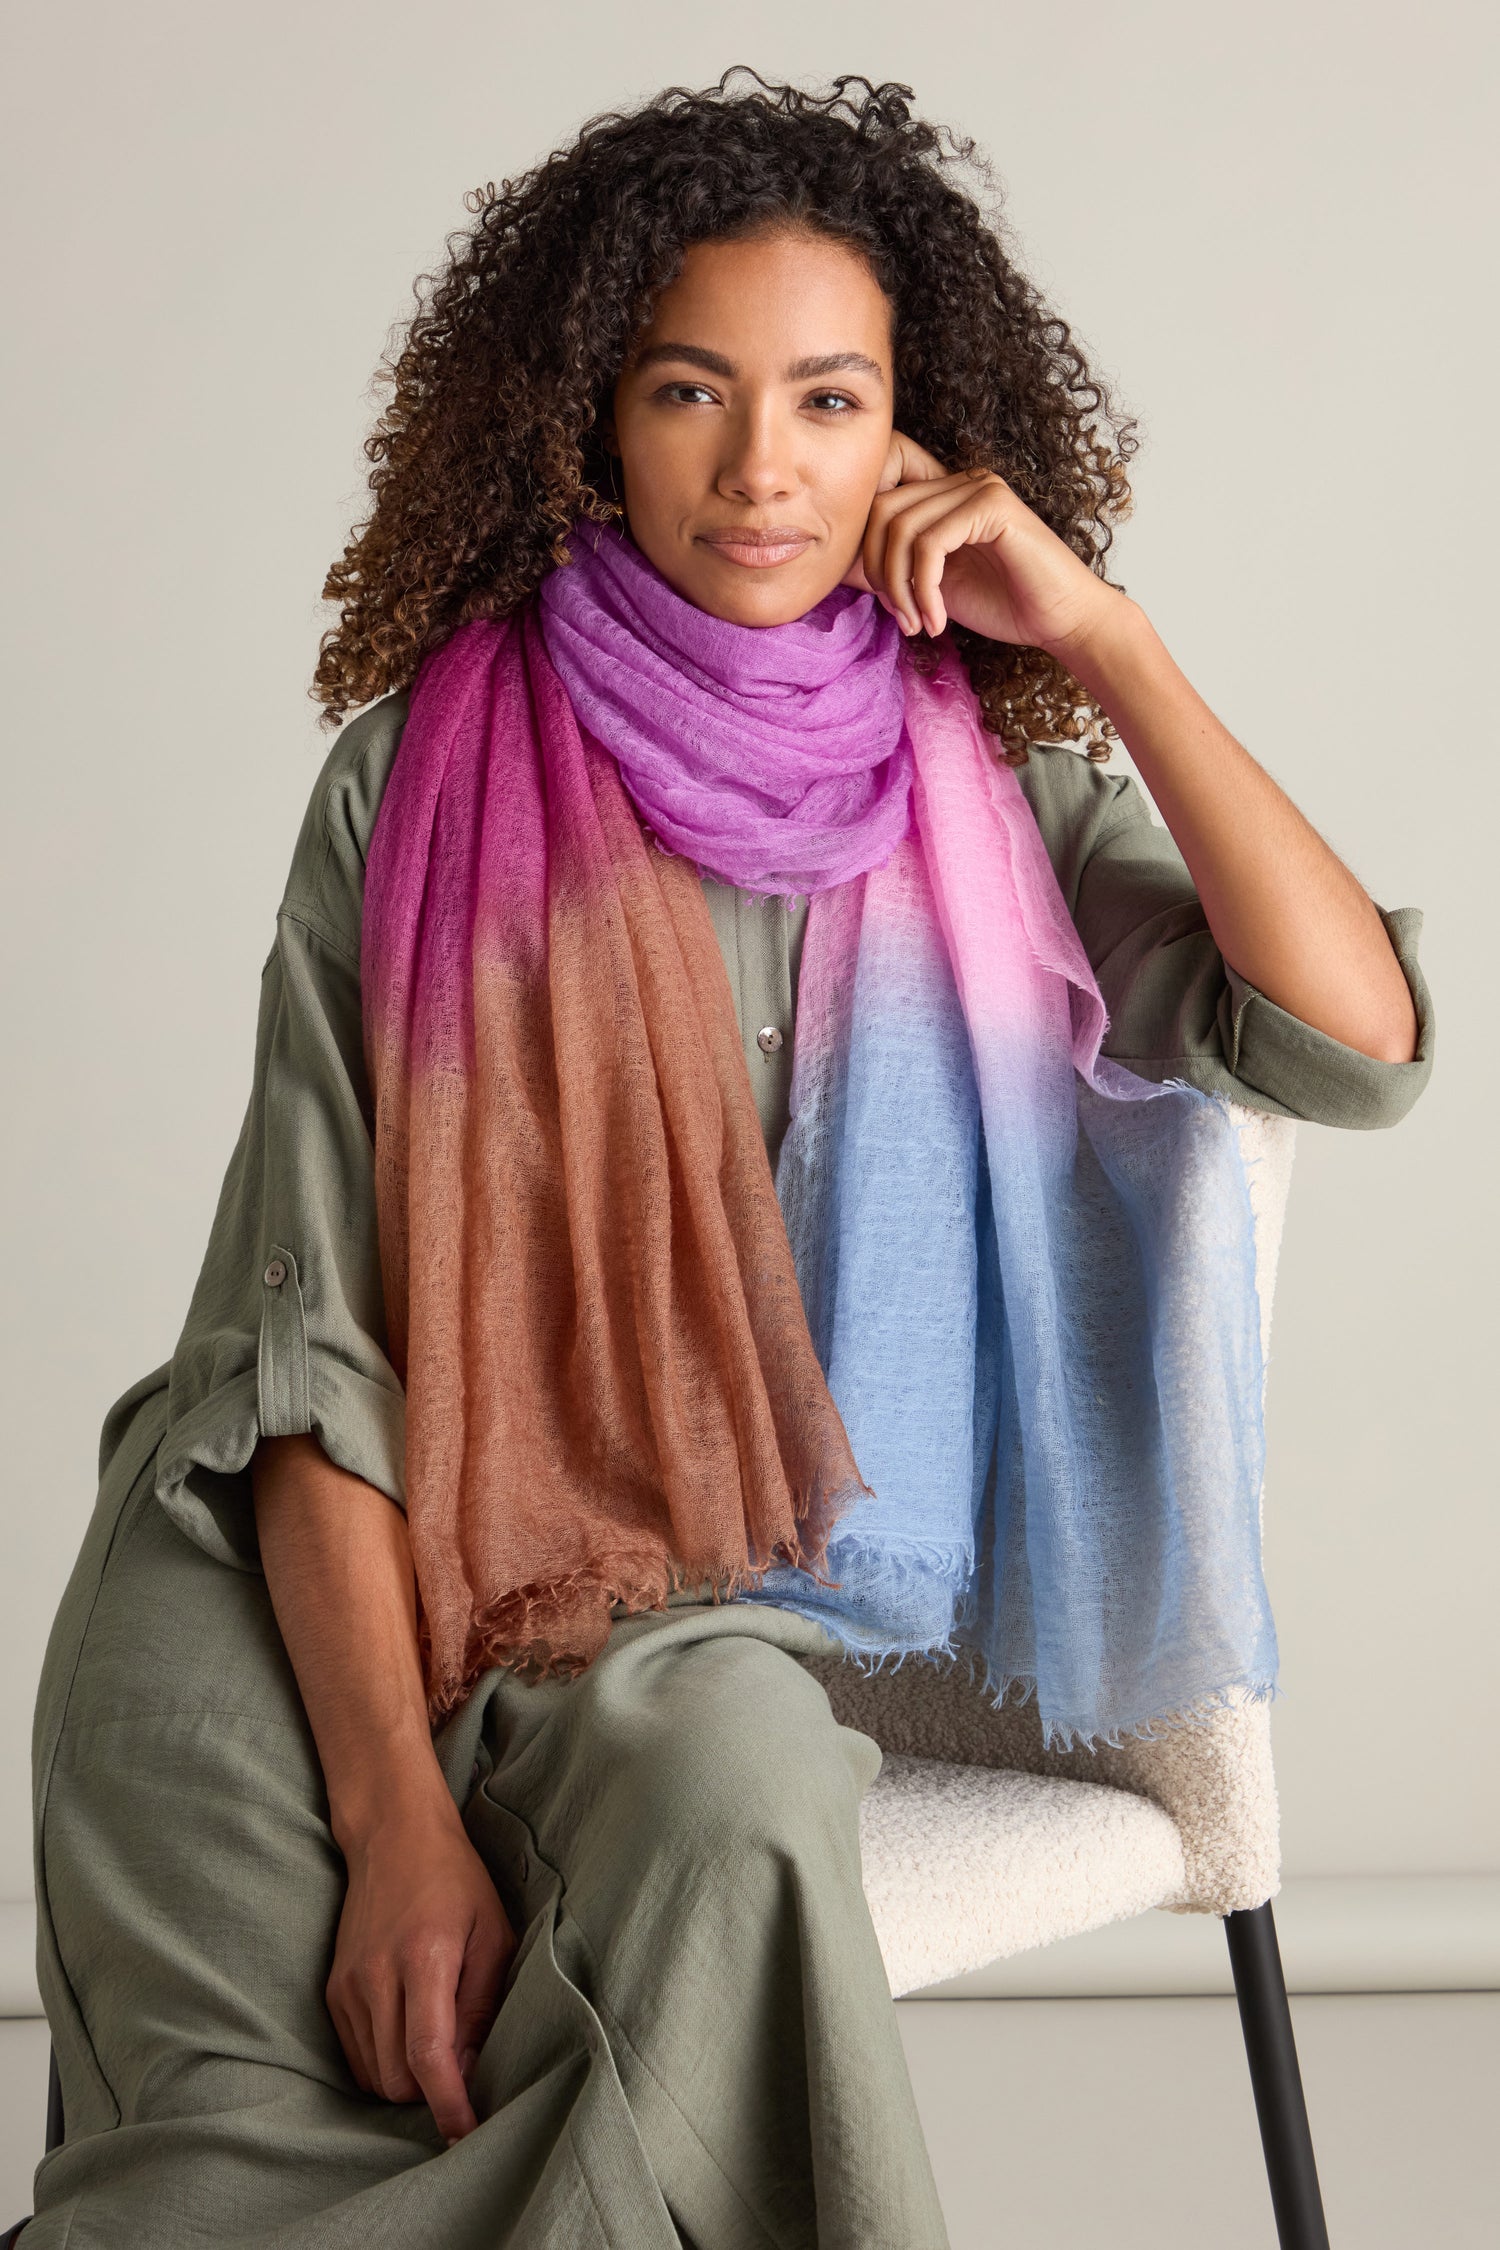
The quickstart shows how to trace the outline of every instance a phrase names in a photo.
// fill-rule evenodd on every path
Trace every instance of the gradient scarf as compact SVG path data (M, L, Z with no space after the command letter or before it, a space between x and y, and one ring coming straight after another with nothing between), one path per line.
M1223 1104L1181 1084L1150 1084L1101 1056L1105 1008L1018 781L995 755L952 647L924 675L874 598L841 587L796 623L758 630L720 622L681 597L624 534L589 528L518 619L468 623L422 664L367 858L362 979L389 1347L406 1387L408 1507L431 1713L451 1711L490 1664L539 1676L582 1669L605 1642L613 1604L649 1609L684 1585L813 1614L860 1663L969 1654L993 1696L1035 1693L1048 1744L1092 1743L1204 1716L1234 1694L1273 1692L1277 1647L1259 1559L1262 1370L1251 1211L1235 1127ZM729 988L699 874L761 892L811 894L799 979L790 1125L772 1181Z

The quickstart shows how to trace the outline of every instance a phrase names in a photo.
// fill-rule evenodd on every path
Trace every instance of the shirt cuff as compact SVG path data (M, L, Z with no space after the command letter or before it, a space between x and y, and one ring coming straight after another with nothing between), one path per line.
M1253 1102L1258 1094L1276 1111L1310 1122L1355 1129L1383 1129L1403 1119L1427 1084L1432 1068L1434 1027L1431 997L1416 956L1423 918L1419 909L1377 909L1412 995L1418 1026L1417 1048L1412 1060L1396 1064L1368 1056L1295 1018L1225 964L1225 990L1219 1005L1219 1026L1228 1069Z
M286 1246L273 1246L263 1279L262 1319L255 1362L236 1367L219 1364L205 1393L172 1415L157 1452L156 1496L179 1529L213 1558L247 1571L260 1568L249 1465L260 1437L312 1434L332 1463L363 1479L404 1509L405 1395L393 1374L383 1383L309 1340L295 1255Z

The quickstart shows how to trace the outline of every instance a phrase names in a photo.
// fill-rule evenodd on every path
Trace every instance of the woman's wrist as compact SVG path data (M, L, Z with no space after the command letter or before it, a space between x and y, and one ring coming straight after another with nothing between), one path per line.
M1047 651L1113 719L1132 699L1155 674L1158 685L1163 675L1178 669L1145 611L1132 598L1115 589L1101 586L1099 603L1084 628L1049 645Z
M372 1760L367 1771L344 1777L337 1790L329 1787L330 1827L339 1850L351 1864L386 1850L402 1848L413 1836L430 1837L450 1829L462 1831L461 1817L428 1739L424 1759L405 1751L398 1757Z

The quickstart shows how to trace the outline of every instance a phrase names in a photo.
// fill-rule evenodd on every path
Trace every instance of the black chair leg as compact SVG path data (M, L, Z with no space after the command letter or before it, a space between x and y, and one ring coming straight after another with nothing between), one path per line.
M1271 1903L1228 1914L1224 1920L1278 2235L1281 2250L1329 2250L1329 2243Z

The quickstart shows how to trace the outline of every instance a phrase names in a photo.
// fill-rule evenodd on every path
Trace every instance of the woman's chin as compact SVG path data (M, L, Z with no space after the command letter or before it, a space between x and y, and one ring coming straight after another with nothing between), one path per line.
M838 580L828 580L827 572L792 563L770 567L745 567L711 555L672 576L675 589L694 605L726 622L748 627L768 627L797 621L826 597Z

